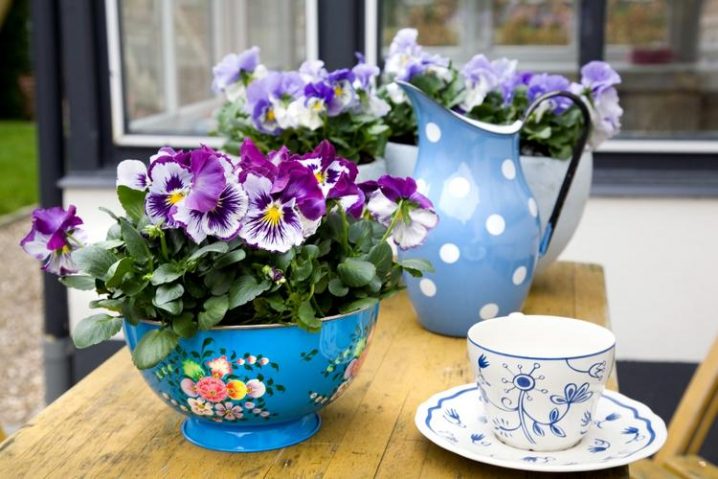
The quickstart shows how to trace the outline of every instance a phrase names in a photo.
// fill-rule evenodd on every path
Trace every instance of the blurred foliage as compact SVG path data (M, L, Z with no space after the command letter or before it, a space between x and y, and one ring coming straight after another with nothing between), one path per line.
M0 77L0 118L23 118L27 116L28 109L26 104L27 100L20 87L19 78L31 72L29 52L29 26L30 12L28 0L14 0L5 20L0 29L0 58L2 58L2 73Z
M0 177L0 216L14 211L21 207L37 202L38 195L37 190L37 161L35 127L33 123L21 121L0 121L0 169L3 173Z

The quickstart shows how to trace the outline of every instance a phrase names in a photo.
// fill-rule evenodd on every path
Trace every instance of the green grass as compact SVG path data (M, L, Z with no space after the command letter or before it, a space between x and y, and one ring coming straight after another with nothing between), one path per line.
M21 121L0 121L0 216L12 212L23 206L29 205L37 202L38 192L36 139L35 134L36 130L34 123Z

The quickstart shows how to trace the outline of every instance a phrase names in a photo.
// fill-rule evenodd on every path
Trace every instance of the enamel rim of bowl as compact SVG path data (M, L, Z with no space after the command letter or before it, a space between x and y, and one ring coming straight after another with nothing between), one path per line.
M494 318L477 323L468 330L467 335L467 340L472 344L488 352L503 356L521 359L550 361L551 360L560 360L558 361L586 358L603 354L614 349L616 345L615 336L613 332L602 326L586 321L574 318L546 315L536 315L538 317L555 319L574 322L578 321L584 325L603 330L614 338L609 346L598 351L584 354L574 355L548 356L550 355L538 356L530 356L504 352L484 346L472 338L472 331L476 328L480 328L482 324L487 324L502 321L512 316ZM530 321L530 317L535 315L521 315L525 320Z
M207 330L201 330L204 331L225 330L246 329L262 329L285 328L291 328L300 327L296 324L253 324L251 325L237 325L215 326ZM323 323L341 319L345 317L366 311L377 306L379 302L348 313L343 313L318 319ZM139 322L157 326L161 326L162 322L151 320L140 320Z

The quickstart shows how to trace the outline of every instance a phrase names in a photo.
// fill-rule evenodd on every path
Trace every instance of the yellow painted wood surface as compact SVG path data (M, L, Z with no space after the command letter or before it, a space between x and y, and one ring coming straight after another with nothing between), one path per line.
M497 468L468 460L436 446L421 435L414 425L414 414L418 405L431 395L451 387L473 381L467 359L465 339L446 337L430 333L421 328L406 295L400 294L382 304L377 330L361 373L342 398L322 411L322 428L313 438L297 446L265 453L235 454L207 451L187 443L178 431L182 416L170 409L154 395L131 364L127 350L123 349L0 445L0 477L17 479L93 477L104 478L317 478L491 478L568 477L564 474L541 474ZM549 314L576 317L604 325L608 325L607 308L603 271L600 266L562 262L555 264L536 280L523 311L529 314ZM608 470L582 473L570 477L593 478L628 478L628 468L621 467ZM617 386L613 375L609 388Z

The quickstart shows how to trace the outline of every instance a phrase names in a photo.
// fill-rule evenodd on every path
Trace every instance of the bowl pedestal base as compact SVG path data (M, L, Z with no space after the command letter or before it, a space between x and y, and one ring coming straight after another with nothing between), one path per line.
M303 441L314 435L319 429L321 422L320 417L315 413L311 413L296 420L280 423L248 426L239 424L221 423L215 423L194 418L188 418L182 423L181 430L185 438L190 442L196 445L207 449L226 452L256 452L267 451L293 445Z

